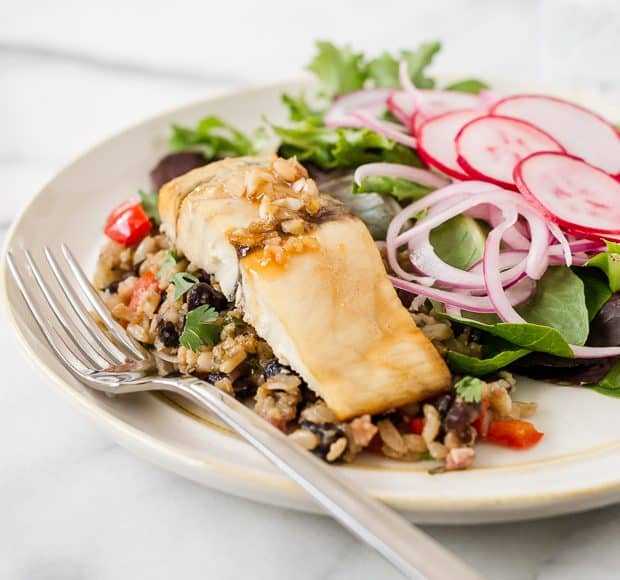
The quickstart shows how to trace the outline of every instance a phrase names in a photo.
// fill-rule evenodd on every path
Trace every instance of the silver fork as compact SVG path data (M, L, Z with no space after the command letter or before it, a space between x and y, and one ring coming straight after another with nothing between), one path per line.
M290 440L281 432L262 419L244 405L211 384L193 377L163 377L156 374L153 354L137 342L116 322L82 270L68 247L63 244L59 251L42 250L46 260L36 259L30 250L8 251L7 262L14 279L31 313L50 347L67 370L85 385L112 395L161 390L181 395L212 412L270 460L314 498L321 506L350 531L373 547L409 578L474 580L481 577L439 544L382 503L370 497L342 474ZM105 330L91 316L92 309L97 314Z

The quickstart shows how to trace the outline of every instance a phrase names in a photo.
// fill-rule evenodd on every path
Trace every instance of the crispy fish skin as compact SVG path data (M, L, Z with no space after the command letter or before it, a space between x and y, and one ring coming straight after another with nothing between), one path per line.
M401 304L386 274L380 255L367 229L359 219L350 215L343 215L317 223L310 234L316 241L314 249L292 254L282 263L266 261L262 250L254 250L241 259L227 237L231 227L245 227L259 218L258 203L245 198L240 188L250 167L268 167L273 158L240 158L216 163L192 171L165 185L160 192L160 211L166 232L176 239L177 248L193 262L216 276L226 294L235 295L244 312L244 317L270 345L280 360L290 365L342 420L366 413L378 413L412 402L417 402L444 391L450 384L450 373L444 361Z

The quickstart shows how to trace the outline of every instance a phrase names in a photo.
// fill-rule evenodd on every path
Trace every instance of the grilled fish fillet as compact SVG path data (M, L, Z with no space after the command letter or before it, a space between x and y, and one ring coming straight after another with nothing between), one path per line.
M318 194L301 166L296 161L266 157L226 159L194 170L162 186L159 204L164 230L188 259L215 276L226 296L237 300L244 313L244 318L271 347L279 360L293 368L342 420L366 413L377 413L433 396L449 387L450 374L443 360L400 302L387 276L379 253L366 227L343 206L328 196ZM252 232L262 245L245 247L239 240L252 239ZM298 231L296 235L281 235L286 229ZM280 225L270 232L269 223ZM305 228L300 234L300 218Z

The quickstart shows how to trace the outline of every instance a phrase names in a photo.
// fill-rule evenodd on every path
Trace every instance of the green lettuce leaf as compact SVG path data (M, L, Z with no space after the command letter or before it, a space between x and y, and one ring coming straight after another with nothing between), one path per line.
M293 122L299 122L306 121L315 123L320 126L323 122L324 111L314 109L310 106L304 94L300 94L296 97L285 93L281 96L282 103L289 109L289 120Z
M401 59L407 62L409 74L413 84L418 88L425 89L429 89L435 87L435 81L425 75L425 71L432 61L434 57L441 49L441 44L438 40L433 42L423 43L414 51L405 50L400 53Z
M413 84L419 88L427 89L435 87L435 81L425 75L425 71L441 48L441 44L435 41L421 44L415 51L405 50L401 51L397 57L385 52L378 57L369 61L366 69L368 78L372 80L377 87L400 88L401 84L399 78L399 64L402 59L407 63L410 77Z
M490 88L488 84L478 79L465 79L448 85L444 87L444 90L462 92L468 93L476 95L483 91Z
M608 279L610 288L612 292L616 292L620 290L620 243L606 241L607 251L600 253L589 260L585 265L598 268L605 273Z
M426 76L425 71L441 48L441 44L436 41L421 44L416 50L402 50L395 56L386 52L375 58L367 61L362 53L355 53L349 45L339 47L329 42L320 41L316 43L317 53L307 68L316 75L321 85L320 95L328 99L346 93L362 89L368 83L375 87L400 88L399 73L399 61L404 60L407 64L412 83L419 88L429 89L435 87L435 80Z
M359 186L354 182L352 192L353 194L368 193L377 193L385 195L389 195L401 201L417 200L433 190L433 189L404 179L378 176L372 176L363 180Z
M170 140L170 146L173 151L190 150L196 150L201 152L207 160L219 158L253 155L259 153L264 146L266 137L264 131L258 130L251 138L218 117L213 115L204 118L198 122L195 128L190 128L177 125L173 125Z
M331 169L339 167L353 168L365 163L383 161L418 166L422 166L419 158L413 150L385 137L367 129L335 128L321 127L311 122L305 122L289 128L273 126L273 130L280 138L281 142L279 153L285 157L296 155L300 162L311 162L324 169Z
M363 53L354 53L349 46L337 47L332 43L319 40L316 44L317 53L307 68L315 74L321 83L321 94L327 98L331 98L337 95L361 89L364 85L367 75L367 71Z

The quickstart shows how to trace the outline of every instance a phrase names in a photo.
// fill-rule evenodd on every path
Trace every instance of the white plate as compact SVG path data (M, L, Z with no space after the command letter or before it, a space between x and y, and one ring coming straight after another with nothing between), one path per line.
M424 464L403 464L364 455L354 465L335 467L349 473L359 485L417 521L437 523L471 523L525 519L583 510L620 500L620 402L583 389L560 387L524 380L520 384L519 399L539 401L536 425L546 434L541 443L529 451L516 451L480 444L475 467L469 471L430 476ZM216 424L153 394L112 399L92 392L75 381L50 354L7 273L4 259L2 287L7 310L22 344L31 357L64 392L118 442L151 461L191 479L232 494L302 510L316 511L314 503L249 446ZM246 131L255 127L264 115L276 121L284 120L279 96L283 90L298 91L298 82L245 91L200 102L146 121L99 145L68 166L38 194L16 222L8 238L7 249L25 246L33 248L67 242L90 271L102 240L101 229L104 218L119 201L134 195L139 188L148 188L148 171L165 151L170 123L191 124L206 114L219 114ZM597 102L594 106L620 120L620 112L610 103Z

